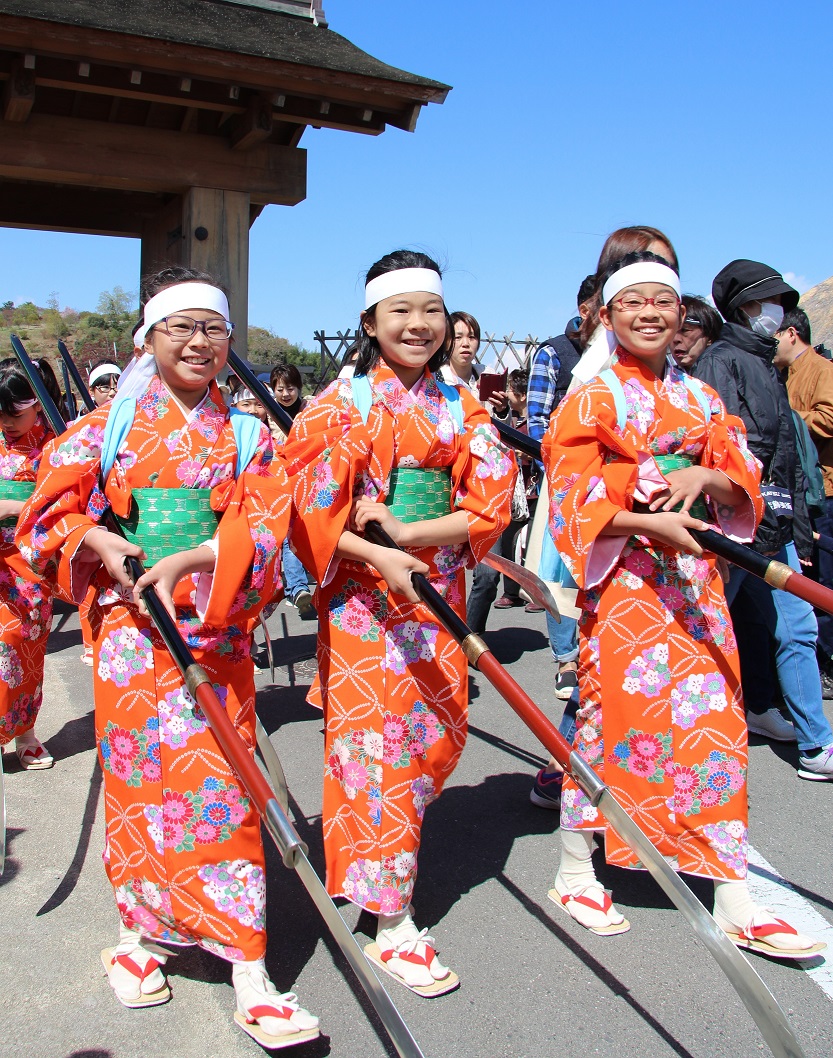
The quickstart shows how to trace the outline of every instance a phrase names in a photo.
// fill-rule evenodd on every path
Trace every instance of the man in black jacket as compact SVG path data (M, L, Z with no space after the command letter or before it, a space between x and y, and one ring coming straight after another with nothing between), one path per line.
M727 265L715 279L711 290L716 305L726 321L716 342L706 349L690 370L693 375L712 386L723 400L729 413L739 416L746 426L749 448L762 464L762 491L767 502L765 514L754 542L755 549L800 570L799 556L809 558L812 552L812 538L804 497L803 482L787 393L772 364L777 345L775 334L786 310L796 307L800 295L774 269L752 260L736 260ZM733 567L726 593L736 625L750 731L778 741L798 741L801 778L833 781L833 732L824 714L816 654L817 622L811 606L791 595L773 588ZM767 679L768 664L762 664L760 635L753 634L741 614L762 620L775 640L775 660L782 694L793 718L794 730L771 705L771 688Z

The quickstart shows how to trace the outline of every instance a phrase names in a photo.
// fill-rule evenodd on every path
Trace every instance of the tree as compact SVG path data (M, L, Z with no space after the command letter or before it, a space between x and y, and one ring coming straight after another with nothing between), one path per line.
M49 296L46 309L43 313L43 322L47 336L55 341L64 337L68 334L68 328L60 312L60 304L58 292L53 291Z
M30 300L14 308L13 317L13 324L16 326L34 325L40 323L40 313L37 307Z
M317 366L319 359L314 353L279 336L269 329L250 326L248 330L248 347L247 356L249 361L254 364L272 366L278 363L290 363L299 366Z

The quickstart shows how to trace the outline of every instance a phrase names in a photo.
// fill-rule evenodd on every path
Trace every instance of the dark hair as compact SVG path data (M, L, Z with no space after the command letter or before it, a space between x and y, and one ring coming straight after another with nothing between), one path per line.
M811 345L811 327L809 319L806 313L803 309L797 307L785 313L783 320L776 333L782 333L791 327L795 330L798 337L805 345Z
M206 272L179 266L171 266L162 269L158 272L149 274L143 277L141 283L141 299L142 307L149 300L164 289L180 283L191 282L197 282L206 283L216 287L228 295L228 292L220 281L214 276Z
M686 318L683 325L689 322L688 317L692 317L691 323L698 322L694 325L701 327L704 336L710 344L718 340L724 322L717 310L702 297L687 294L682 297L682 303L686 310Z
M525 395L527 391L529 379L529 372L523 369L515 369L508 373L508 384L510 389L517 395Z
M597 280L595 292L589 300L587 317L583 321L579 330L579 336L582 346L587 346L599 322L599 309L601 305L601 292L605 279L605 275L616 270L610 267L632 252L647 252L648 246L655 242L661 241L668 247L670 254L668 258L654 255L661 263L670 265L675 271L680 272L677 256L668 237L659 229L648 226L632 226L618 229L609 235L602 249L597 266L596 273Z
M8 358L0 361L0 413L11 416L15 414L14 405L37 398L22 368L16 358ZM62 407L62 395L53 369L48 360L42 358L35 363L47 391L60 411Z
M429 269L441 274L438 264L425 253L400 249L386 255L370 267L365 282L369 282L381 275L407 268L418 268ZM381 351L377 339L368 335L363 324L368 319L375 321L376 304L367 309L359 326L358 348L359 352L355 364L355 375L365 375L377 364L381 356ZM430 371L436 371L445 361L451 350L453 343L453 326L446 309L446 338L441 348L432 356L427 365Z
M595 273L585 277L579 288L577 296L577 308L591 299L596 291L596 282L597 278Z
M465 324L479 345L481 338L481 331L480 324L474 316L467 312L458 310L450 314L449 318L452 326L452 330L457 323L461 322Z
M599 275L598 295L601 300L603 296L602 291L607 280L617 272L633 264L644 263L655 263L672 267L673 271L677 272L676 268L669 265L669 261L650 251L634 251L626 254L618 260L612 262L606 270Z
M303 388L303 384L300 372L295 365L280 363L273 368L270 374L269 383L273 388L278 380L284 381L297 388L301 392Z
M120 374L111 373L100 376L95 383L95 387L107 386L116 384L120 378ZM111 358L99 358L90 366L88 374L88 380L96 368L107 365L114 365L114 360Z

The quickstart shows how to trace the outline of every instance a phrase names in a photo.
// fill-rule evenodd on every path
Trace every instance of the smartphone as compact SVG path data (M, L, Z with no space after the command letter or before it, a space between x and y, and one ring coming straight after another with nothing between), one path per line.
M508 369L500 373L493 373L485 372L480 375L478 382L478 394L480 402L485 404L494 393L506 391L508 375Z

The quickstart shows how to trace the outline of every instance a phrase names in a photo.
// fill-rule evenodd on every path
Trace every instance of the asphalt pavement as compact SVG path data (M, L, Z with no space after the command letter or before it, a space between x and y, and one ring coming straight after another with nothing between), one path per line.
M461 988L445 997L427 1001L384 979L426 1058L532 1058L597 1055L619 1058L737 1058L770 1053L754 1024L709 954L648 876L596 865L633 927L626 935L604 938L589 934L546 898L558 863L557 814L533 807L527 800L532 778L545 754L533 737L480 675L471 675L471 731L464 757L441 798L428 809L415 900L417 924L430 926L446 962L461 976ZM5 753L9 859L0 886L0 1027L0 1054L13 1058L254 1058L264 1052L232 1023L233 997L228 964L192 948L168 963L173 1000L164 1006L129 1011L117 1003L100 968L99 951L116 939L116 911L100 859L103 837L101 786L94 750L91 671L82 665L77 615L70 610L56 615L47 662L44 705L37 731L57 760L51 771L22 773L11 753ZM269 969L280 990L296 989L304 1005L321 1017L322 1038L285 1052L303 1058L395 1058L395 1052L300 882L271 847L267 850ZM833 923L833 854L830 825L833 785L798 780L795 749L751 739L750 839L763 863L760 879L783 877L792 885L790 898ZM266 667L258 671L258 710L285 767L296 825L318 870L324 871L320 832L322 716L304 702L312 675L316 627L283 603L269 621L277 666L274 684ZM833 954L808 972L803 964L752 957L756 968L782 1006L808 1058L829 1058L833 1051ZM496 655L557 723L561 712L552 695L553 666L548 653L543 616L513 609L492 612L486 638ZM342 913L363 945L373 924L347 904ZM710 884L693 879L693 889L710 906Z

